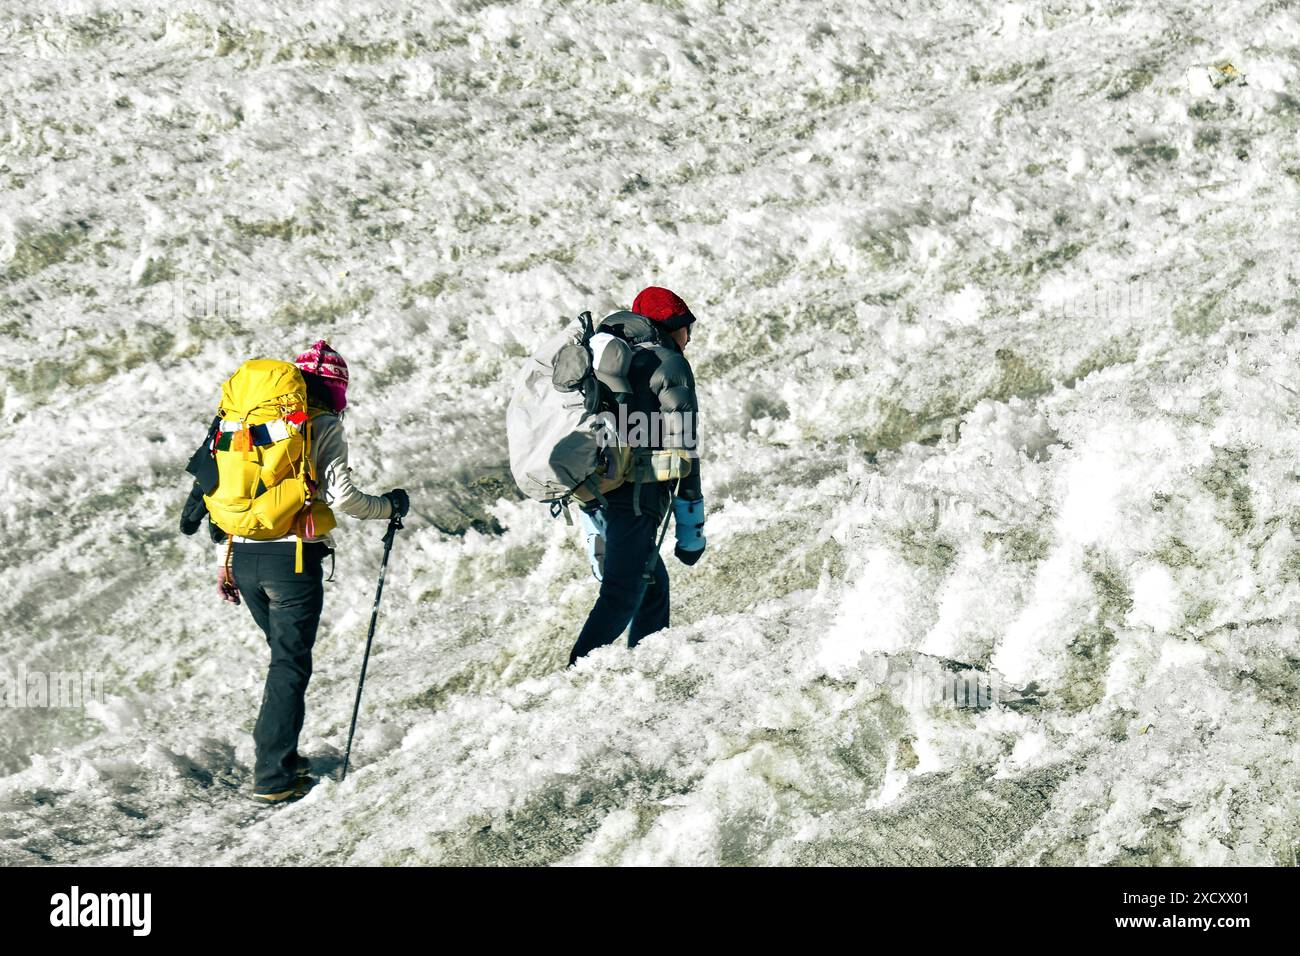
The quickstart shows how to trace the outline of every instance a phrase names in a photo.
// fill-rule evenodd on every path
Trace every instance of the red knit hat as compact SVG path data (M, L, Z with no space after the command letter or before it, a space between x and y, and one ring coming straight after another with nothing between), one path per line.
M633 303L632 312L650 319L671 331L687 326L695 321L695 317L682 299L669 289L651 286L644 289L637 295Z
M312 373L323 379L326 387L334 401L335 410L340 412L346 407L346 392L349 379L348 367L345 360L323 340L319 340L307 350L296 357L294 363L301 371Z

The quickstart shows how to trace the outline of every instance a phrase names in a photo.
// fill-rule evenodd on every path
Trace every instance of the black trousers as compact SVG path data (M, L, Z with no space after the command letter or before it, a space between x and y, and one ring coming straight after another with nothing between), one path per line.
M294 546L277 542L258 545L234 545L231 568L242 599L266 637L271 654L260 711L254 730L255 753L254 790L265 794L288 789L297 777L298 741L304 719L306 690L312 671L312 653L323 605L323 558L330 550L323 544L304 544L303 573L295 573Z
M607 495L606 523L607 527L603 576L598 597L571 652L570 665L594 649L612 643L627 629L629 647L633 647L645 636L669 626L669 578L661 557L656 554L657 534L670 505L671 493L666 483L642 484L641 515L635 515L633 505L633 487L629 482ZM654 556L649 581L645 579L646 566Z

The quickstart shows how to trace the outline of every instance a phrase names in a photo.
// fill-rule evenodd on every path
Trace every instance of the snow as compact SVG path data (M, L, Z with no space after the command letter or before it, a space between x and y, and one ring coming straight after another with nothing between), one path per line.
M1222 4L702 2L190 4L184 11L110 0L9 7L0 34L0 459L3 671L102 673L106 697L81 709L0 708L0 862L137 864L684 863L1293 864L1300 816L1296 734L1300 497L1295 461L1297 244L1296 11L1254 0ZM371 489L409 488L416 512L394 549L350 776L273 813L245 801L266 648L246 612L217 599L211 546L174 532L187 460L226 376L246 356L287 356L325 336L355 370L348 421L359 478ZM690 349L704 407L709 552L694 569L672 564L674 625L631 652L616 645L562 669L595 588L571 531L500 483L507 387L521 358L568 314L613 311L652 281L677 289L700 317ZM302 746L327 771L341 761L380 552L380 527L342 521ZM933 674L985 674L1015 693L989 708L945 707L924 689Z

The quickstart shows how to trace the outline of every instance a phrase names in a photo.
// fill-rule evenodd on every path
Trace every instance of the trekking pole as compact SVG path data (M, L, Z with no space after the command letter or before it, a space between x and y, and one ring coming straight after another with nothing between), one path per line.
M1293 389L1276 381L1269 376L1257 372L1258 377L1263 379L1290 393L1294 396L1300 397L1300 393Z
M376 594L369 626L362 667L356 695L344 760L340 777L340 782L344 781L349 766L350 756L366 674L388 562L396 532L403 527L400 514L394 513L390 519L383 541L385 545Z
M668 525L673 513L672 498L670 497L669 505L660 529L654 549L650 555L643 571L643 579L647 581L653 581L653 570L660 553L660 549L665 538ZM678 478L672 490L672 497L675 497L680 488L680 478Z

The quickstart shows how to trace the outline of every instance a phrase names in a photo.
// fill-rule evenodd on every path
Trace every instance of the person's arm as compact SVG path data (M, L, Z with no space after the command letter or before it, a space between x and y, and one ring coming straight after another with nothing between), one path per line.
M348 445L342 422L332 416L322 416L313 421L313 458L316 468L318 491L323 501L331 507L358 519L388 519L392 512L392 503L384 496L366 494L356 486L348 460Z
M208 517L209 535L212 541L217 546L219 592L223 600L236 605L241 603L238 589L227 567L227 556L228 552L227 535L213 522L207 509L202 486L197 480L193 486L183 512L181 523L181 531L188 535L194 534L200 525L204 516Z
M688 500L696 500L702 497L700 467L698 425L698 402L692 370L684 356L677 352L665 359L651 377L651 387L656 392L663 417L662 428L662 440L664 448L685 450L691 453L691 473L680 482L678 497Z

